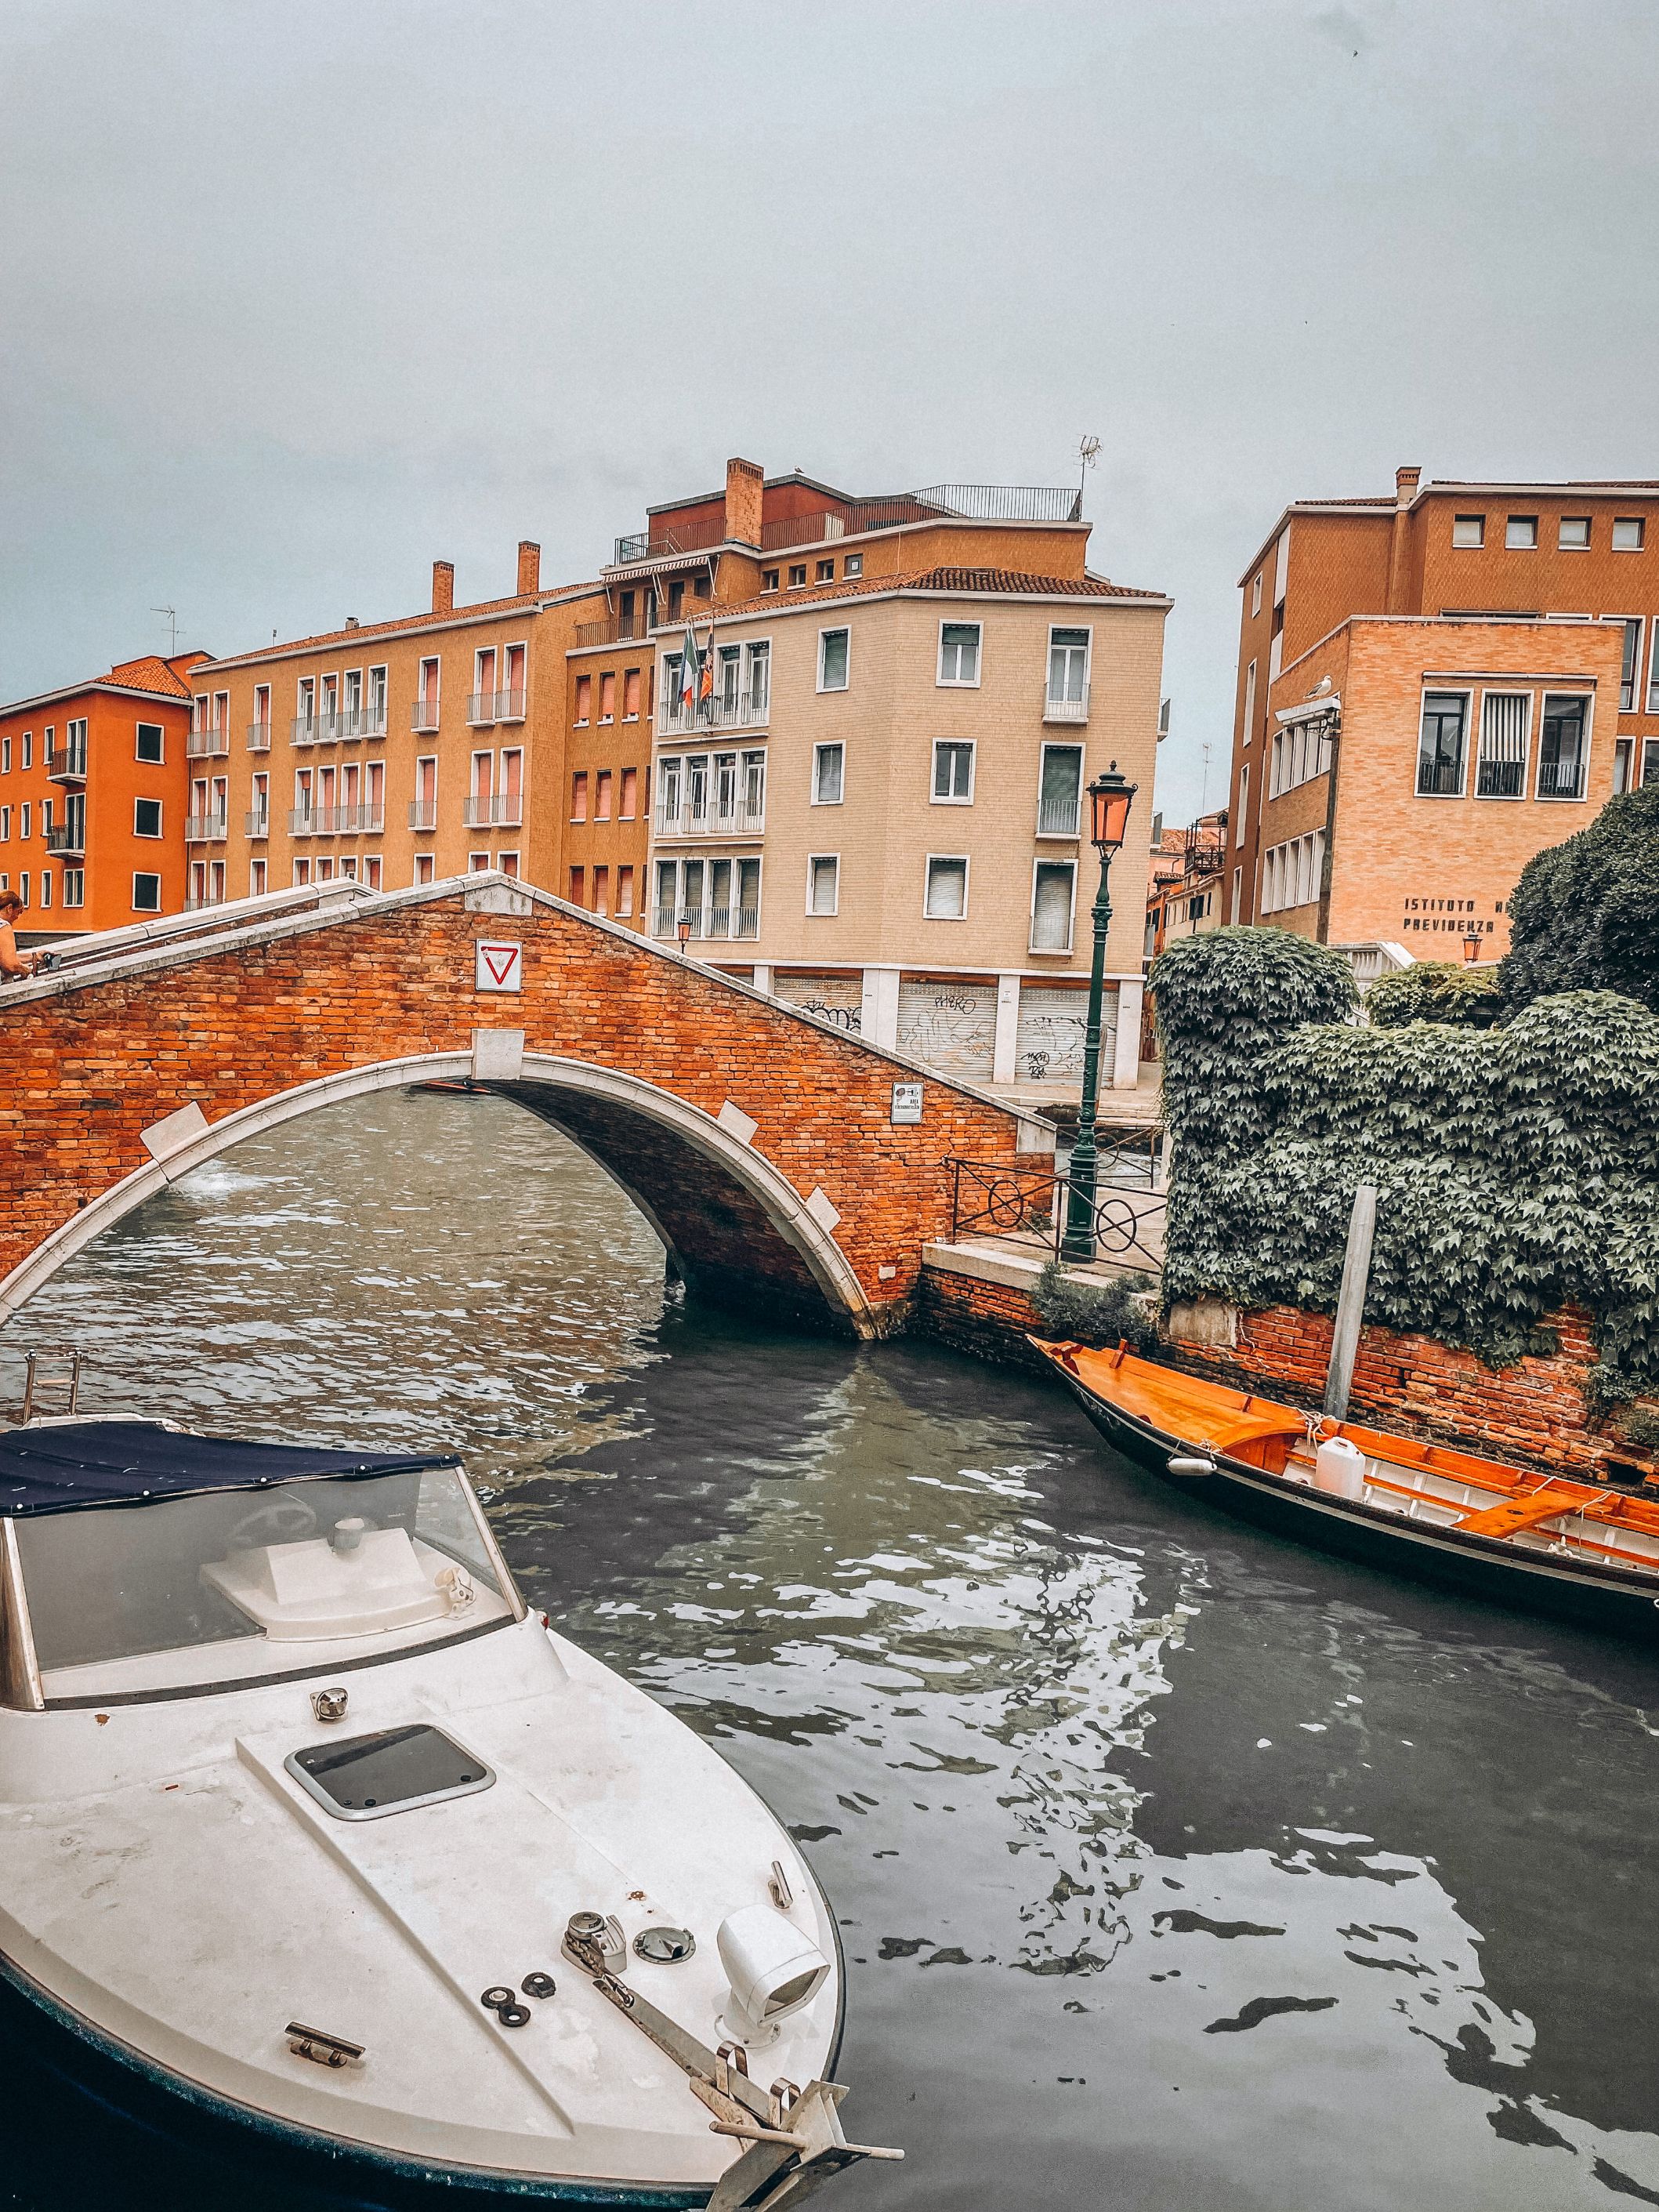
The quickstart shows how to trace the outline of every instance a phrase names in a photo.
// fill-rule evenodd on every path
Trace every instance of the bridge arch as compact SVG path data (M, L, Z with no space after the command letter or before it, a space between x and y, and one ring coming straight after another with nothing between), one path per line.
M351 1068L295 1085L207 1124L103 1191L45 1239L0 1285L0 1326L88 1243L179 1178L246 1140L302 1116L352 1099L434 1080L461 1081L517 1103L570 1139L614 1180L659 1237L677 1271L693 1287L727 1303L760 1306L774 1317L797 1317L871 1337L880 1328L858 1276L830 1231L782 1174L714 1116L639 1075L556 1055L526 1052L515 1079L475 1079L472 1051L418 1054ZM720 1257L720 1245L734 1237L742 1247L742 1265ZM705 1173L695 1187L684 1182L684 1168L702 1162Z

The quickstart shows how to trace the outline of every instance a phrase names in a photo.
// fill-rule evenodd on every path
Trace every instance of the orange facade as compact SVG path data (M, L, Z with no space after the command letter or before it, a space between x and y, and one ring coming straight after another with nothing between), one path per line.
M187 895L184 842L188 790L185 751L189 691L182 672L201 657L196 653L120 663L104 677L0 709L0 890L19 890L27 904L18 931L26 942L84 931L109 929L184 908Z
M1402 940L1425 957L1422 942L1474 923L1502 950L1507 897L1526 860L1567 836L1610 794L1659 775L1659 486L1428 483L1403 468L1393 497L1293 504L1243 575L1224 906L1227 921L1277 922L1340 944ZM1334 711L1319 705L1322 684L1340 696Z

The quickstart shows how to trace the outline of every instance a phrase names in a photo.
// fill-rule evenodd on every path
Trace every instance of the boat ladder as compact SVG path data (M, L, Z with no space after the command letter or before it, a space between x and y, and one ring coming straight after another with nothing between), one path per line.
M78 1349L65 1347L45 1347L25 1353L25 1384L21 1420L26 1425L33 1419L52 1416L73 1416L77 1413L82 1357Z

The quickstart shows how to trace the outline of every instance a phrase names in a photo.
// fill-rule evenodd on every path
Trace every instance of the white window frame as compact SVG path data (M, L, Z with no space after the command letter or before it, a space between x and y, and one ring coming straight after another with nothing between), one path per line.
M1261 611L1263 587L1263 572L1259 568L1252 580L1250 611L1252 617L1259 616Z
M1080 836L1088 803L1086 798L1087 770L1086 750L1080 734L1074 738L1044 739L1040 747L1036 837L1039 842L1050 840L1075 841ZM1049 750L1064 750L1078 754L1077 814L1075 826L1070 830L1045 830L1042 826L1042 794L1046 778L1046 760Z
M935 738L931 749L929 799L932 805L967 806L973 805L976 782L976 758L977 743L975 739L955 738ZM965 796L952 794L941 795L938 790L938 769L940 749L946 746L958 750L965 749L969 756L968 792Z
M863 571L863 557L861 553L848 554L843 558L842 574L844 578L855 579L861 577Z
M1591 549L1592 518L1588 515L1562 515L1558 516L1557 550L1588 550ZM1570 524L1583 526L1583 536L1581 540L1571 540L1564 534Z
M136 720L134 760L141 764L148 766L165 764L166 750L166 725L161 723ZM138 751L139 732L148 729L156 730L161 735L161 750L154 759Z
M964 922L969 918L971 872L971 856L962 853L929 853L925 856L922 918L929 921ZM959 915L940 915L933 913L927 905L933 868L937 864L961 865L963 871L963 906Z
M1083 697L1085 703L1089 699L1091 684L1093 631L1091 623L1050 623L1048 626L1044 676L1044 694L1045 704L1055 700L1056 696L1052 689L1055 635L1060 632L1081 632L1084 641L1085 668L1083 680ZM1077 650L1076 647L1069 644L1061 649L1069 652Z
M937 642L936 688L979 689L981 684L984 653L983 623L976 620L966 621L960 617L944 618L940 617ZM945 633L946 629L972 628L977 635L975 653L975 672L972 678L946 677L944 672Z
M1644 550L1645 532L1645 518L1625 516L1613 518L1610 533L1610 550L1613 551L1639 552ZM1619 535L1621 529L1634 532L1634 542L1620 544Z
M807 857L805 913L808 918L832 918L839 914L840 853L812 853ZM824 861L832 864L834 871L834 900L830 908L817 908L813 902L815 869Z
M1478 747L1479 735L1474 708L1475 693L1473 687L1449 683L1439 684L1423 684L1419 690L1418 743L1413 752L1413 794L1416 799L1432 801L1462 800L1468 794L1471 758ZM1459 786L1455 792L1425 792L1419 788L1422 758L1423 721L1428 696L1431 694L1460 696L1464 703L1462 756Z
M1033 860L1028 930L1028 951L1038 957L1069 957L1074 948L1079 866L1075 859L1058 860L1038 855ZM1066 939L1063 945L1038 945L1035 940L1036 897L1039 871L1045 868L1065 868L1070 872L1071 892L1068 902ZM964 884L964 918L966 908Z
M1234 831L1233 842L1236 848L1242 847L1245 838L1245 824L1248 815L1250 781L1250 763L1247 761L1241 764L1239 781L1239 793Z
M1635 615L1606 614L1600 617L1602 622L1620 629L1621 636L1620 695L1618 708L1620 714L1640 712L1638 702L1641 695L1643 651L1647 626L1644 617ZM1623 697L1623 647L1625 635L1633 625L1637 633L1632 667L1632 694L1630 705L1626 706Z
M1540 550L1540 516L1535 514L1505 514L1504 550ZM1517 540L1512 534L1518 525L1523 526L1530 525L1532 534L1530 542Z
M131 911L137 914L155 914L161 911L163 898L162 874L158 871L135 871L132 875L131 893ZM141 905L138 900L138 885L141 881L153 883L155 888L155 903Z
M1471 735L1474 771L1471 795L1482 805L1525 802L1528 796L1528 785L1531 779L1534 709L1533 688L1521 684L1489 685L1481 690L1479 711ZM1516 793L1482 793L1480 788L1481 757L1485 734L1486 702L1489 697L1520 697L1526 702L1524 744L1521 763L1520 789Z
M1552 807L1575 804L1584 805L1589 801L1595 695L1592 690L1573 690L1570 681L1553 689L1540 684L1536 716L1537 743L1534 749L1533 796L1540 803ZM1579 793L1568 799L1557 794L1543 794L1537 787L1543 768L1545 715L1547 699L1553 696L1582 699L1585 709Z
M810 803L814 805L841 805L844 804L847 776L847 747L844 740L815 742L812 750L811 781ZM841 755L840 794L833 799L823 797L821 791L821 757L830 750Z
M1636 712L1659 713L1659 619L1650 624L1650 664L1646 692L1645 708L1639 702Z
M850 625L843 623L821 628L817 634L817 690L819 694L844 692L850 690ZM833 635L843 636L847 641L844 679L838 684L826 684L824 678L827 640Z
M141 795L135 795L132 834L135 838L143 838L147 841L163 841L165 836L164 820L164 803L163 799ZM156 828L153 830L142 830L138 826L138 808L151 805L156 809Z
M1486 514L1483 512L1480 514L1453 514L1450 542L1452 550L1484 550ZM1474 535L1459 535L1473 525Z

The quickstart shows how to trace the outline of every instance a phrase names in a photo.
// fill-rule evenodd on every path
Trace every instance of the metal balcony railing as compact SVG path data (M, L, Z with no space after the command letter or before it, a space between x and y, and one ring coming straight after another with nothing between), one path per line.
M1080 835L1080 798L1074 791L1062 795L1045 794L1040 797L1037 830L1039 836L1076 837Z
M220 842L228 838L228 817L226 811L213 811L189 816L185 819L184 834L186 842Z
M665 808L658 809L657 830L659 836L683 836L744 837L763 835L765 828L764 805L752 808L736 806L722 811L716 805L697 811L686 805L672 811Z
M246 726L246 750L255 753L270 751L271 740L270 722L255 721Z
M47 780L59 782L84 781L87 775L87 746L83 738L66 746L48 750L44 759Z
M726 542L724 516L696 521L652 521L647 532L618 537L615 544L615 565L679 556L711 549Z
M384 830L385 812L383 805L362 803L336 808L336 829L339 834L377 834Z
M672 907L659 906L653 909L653 934L658 938L672 938L675 936L677 927L677 909Z
M499 794L495 796L471 796L464 802L464 825L469 828L485 827L520 827L522 823L522 799L520 795Z
M85 851L85 834L83 823L72 818L70 822L52 828L47 834L46 848L52 854L81 856Z
M735 700L711 697L698 702L687 702L678 696L659 698L655 718L659 733L678 732L690 735L702 732L767 726L769 718L769 689L759 693L746 690Z
M1525 762L1520 759L1508 760L1483 758L1477 764L1477 795L1483 797L1521 798L1524 796Z
M319 743L338 743L343 731L344 715L338 708L325 710L319 718Z
M1424 757L1419 758L1417 782L1418 795L1457 795L1462 790L1463 775L1462 758L1449 759Z
M295 744L311 744L320 741L320 723L316 716L297 715L291 720L291 741Z
M1536 795L1540 799L1579 799L1583 793L1583 764L1581 759L1552 760L1540 760Z
M762 532L762 550L773 551L881 530L950 520L1065 523L1081 520L1081 495L1071 488L979 485L939 485L888 497L848 501L840 507L765 524Z
M1085 683L1075 696L1059 696L1045 690L1043 719L1046 723L1080 725L1086 724L1089 719L1089 685Z
M249 839L264 840L269 836L269 808L248 809L245 814L245 834Z
M194 913L225 904L227 901L225 892L222 890L200 896L191 895L186 896L184 909L185 913Z
M645 635L644 629L638 617L625 621L619 616L575 625L574 641L578 647L601 647L634 641Z
M526 714L526 692L520 690L486 691L469 696L467 714L468 725L480 726L499 722L522 720Z
M410 706L410 727L415 732L422 734L435 734L440 727L440 707L437 699L428 700L418 700Z
M409 828L413 831L430 831L435 829L436 813L436 799L415 799L409 805Z
M190 730L186 736L186 756L192 758L227 757L230 750L228 728L222 726Z
M320 834L324 825L324 816L307 807L298 807L289 811L288 817L289 833L291 836L307 836L315 834Z
M367 707L343 710L338 717L339 726L338 735L343 741L384 737L387 732L384 708Z

